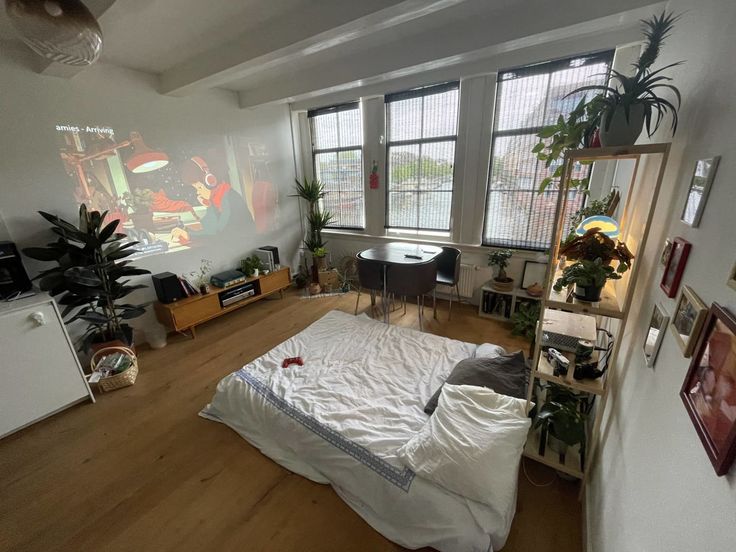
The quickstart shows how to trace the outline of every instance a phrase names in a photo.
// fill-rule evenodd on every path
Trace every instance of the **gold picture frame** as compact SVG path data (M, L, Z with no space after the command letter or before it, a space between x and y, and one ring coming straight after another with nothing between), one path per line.
M677 301L676 307L672 317L670 326L677 342L683 352L683 357L688 358L691 356L698 338L708 311L707 305L701 300L690 286L683 286Z

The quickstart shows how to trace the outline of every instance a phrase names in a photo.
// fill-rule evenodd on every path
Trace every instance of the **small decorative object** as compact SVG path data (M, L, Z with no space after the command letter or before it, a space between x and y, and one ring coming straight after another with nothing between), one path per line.
M136 253L137 241L129 241L125 234L115 232L120 221L116 220L106 223L103 214L97 211L88 211L86 205L82 204L79 210L79 222L77 226L48 213L40 212L41 216L53 225L53 229L59 237L45 247L34 247L23 249L24 253L31 258L46 262L54 261L58 266L42 271L37 277L40 288L58 299L59 304L64 306L62 313L66 323L79 320L87 323L87 328L78 341L79 350L86 352L94 348L100 348L105 344L122 344L129 347L133 345L133 329L125 321L145 314L145 305L135 305L123 300L128 295L147 286L143 284L128 284L129 276L151 274L149 270L133 267L126 258Z
M671 252L660 284L661 289L671 298L676 296L687 261L691 247L691 243L677 236L673 241Z
M736 262L730 272L729 278L727 281L727 285L733 289L736 290Z
M74 66L88 66L98 59L102 49L103 37L99 24L93 15L80 0L5 0L6 8L9 19L20 35L23 42L39 55L51 61Z
M602 215L595 215L584 219L578 226L575 231L576 235L582 236L591 229L595 228L601 233L606 236L613 239L618 238L620 234L620 228L618 222L611 217Z
M509 263L509 260L513 254L511 250L507 249L493 250L488 256L488 266L498 266L497 274L492 281L492 287L499 291L512 291L514 281L512 278L508 277L505 270Z
M708 310L706 306L689 286L683 286L675 311L672 324L672 330L685 358L689 358L692 354Z
M240 270L247 277L257 277L259 272L263 267L261 260L258 256L253 255L244 259L240 260Z
M526 288L527 294L533 297L541 297L544 291L544 289L540 284L536 282Z
M703 213L719 162L720 156L709 158L701 159L696 162L694 172L691 180L681 218L682 222L692 227L698 227Z
M545 281L547 264L545 263L534 261L525 261L522 275L521 288L525 290L531 295L536 296L540 296L543 289L542 285ZM539 293L535 295L535 294L538 289ZM530 290L533 286L534 290Z
M194 284L201 294L205 294L209 292L210 275L213 265L212 261L204 258L202 258L200 262L200 266L199 270L190 272L189 275Z
M665 330L669 322L669 317L661 305L655 304L653 310L647 330L643 347L646 365L650 367L654 366L659 349L663 340Z
M316 295L320 293L321 291L321 287L319 283L312 282L309 286L308 290L310 295Z
M571 285L575 285L574 295L578 300L586 302L600 302L602 290L607 280L615 280L621 278L621 274L611 266L604 265L601 259L597 258L595 261L583 260L578 261L571 265L565 267L553 287L556 292L560 292L565 288Z
M369 181L370 189L378 189L380 180L379 181L378 166L377 162L373 159L372 164L371 172L369 176Z
M669 260L673 244L671 239L667 238L663 247L660 257L660 265L666 266Z
M714 302L709 311L680 393L681 398L716 472L720 476L727 473L736 455L736 319L732 313Z

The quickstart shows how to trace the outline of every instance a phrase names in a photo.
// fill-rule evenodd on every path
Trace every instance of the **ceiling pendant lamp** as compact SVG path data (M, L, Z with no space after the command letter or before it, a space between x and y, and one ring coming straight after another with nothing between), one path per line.
M78 0L5 0L6 10L9 18L25 44L38 54L51 61L74 66L88 66L97 60L101 52L103 39L101 29L96 19L84 4Z
M153 150L144 143L141 135L136 132L131 132L130 139L133 149L132 154L125 164L129 171L137 174L148 172L159 169L165 166L169 163L169 158L167 154L163 152Z

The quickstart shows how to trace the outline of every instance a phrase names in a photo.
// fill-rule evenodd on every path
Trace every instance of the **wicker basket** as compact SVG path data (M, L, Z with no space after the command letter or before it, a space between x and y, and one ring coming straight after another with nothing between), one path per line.
M91 369L94 374L98 363L101 358L115 352L120 352L132 358L132 365L122 372L108 377L104 377L96 382L99 390L103 392L111 391L117 389L132 385L135 383L138 373L138 364L136 355L130 348L117 346L113 347L106 347L95 352L91 359Z

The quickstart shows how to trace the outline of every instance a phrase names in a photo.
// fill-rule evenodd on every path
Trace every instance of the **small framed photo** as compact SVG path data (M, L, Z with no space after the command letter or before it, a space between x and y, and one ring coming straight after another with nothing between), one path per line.
M697 160L694 170L683 209L681 217L682 222L692 227L698 227L703 213L719 162L720 156Z
M664 337L664 333L669 322L669 317L661 305L655 304L650 321L648 326L643 348L647 366L651 367L655 364L657 355Z
M665 241L660 257L660 265L666 266L669 260L672 248L672 243L673 243L671 239L667 238Z
M684 358L689 358L695 346L708 310L706 306L689 286L684 286L678 300L673 319L671 328L679 345L683 352Z
M682 238L678 237L673 240L671 250L660 285L662 289L668 297L673 298L677 293L679 286L687 261L691 248L691 244Z
M535 283L544 288L546 283L545 281L547 264L545 263L534 261L525 261L522 277L521 288L525 290Z
M729 275L729 279L727 281L727 285L733 289L736 290L736 263L735 263L731 270Z
M709 311L686 377L680 392L680 396L717 474L721 476L727 473L736 455L736 317L730 312L714 302Z

